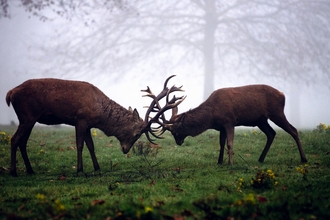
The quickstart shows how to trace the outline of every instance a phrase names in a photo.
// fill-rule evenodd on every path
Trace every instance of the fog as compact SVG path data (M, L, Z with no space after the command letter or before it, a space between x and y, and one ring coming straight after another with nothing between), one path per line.
M161 58L162 50L154 52L155 56L147 57L145 61L131 68L121 68L122 60L114 70L92 68L89 73L84 72L78 73L82 69L77 68L77 73L71 70L66 74L62 67L63 63L58 61L58 66L54 65L62 54L55 51L53 46L46 59L38 58L41 47L46 51L48 45L53 45L56 38L64 27L68 30L76 30L77 24L72 21L59 17L54 17L50 20L44 22L28 13L21 8L14 8L10 19L0 17L0 124L18 123L14 109L6 105L5 96L8 91L28 79L50 77L86 81L92 83L104 92L107 96L126 108L130 106L137 109L143 119L145 112L144 106L148 105L152 99L142 96L141 90L149 86L154 93L161 92L164 80L171 75L178 75L169 81L170 85L174 84L178 86L183 85L184 93L187 97L179 107L179 113L198 106L205 99L203 94L205 77L203 67L179 63L168 69L152 65L157 63L168 62L168 56L163 62ZM279 77L275 79L264 75L249 77L245 77L242 72L250 70L245 68L241 69L234 69L224 66L216 72L213 81L214 89L225 87L261 83L268 84L282 91L286 96L286 105L285 110L288 120L296 127L302 129L311 129L316 127L319 123L330 124L330 82L326 80L307 83L306 80L289 80ZM85 52L82 56L88 59L89 53ZM102 44L101 47L108 47L113 42L108 42L109 45ZM81 28L81 32L85 31L83 26L77 25ZM184 53L184 49L180 49L177 53ZM171 56L176 59L175 52ZM235 59L231 59L234 64ZM236 71L241 74L236 75Z

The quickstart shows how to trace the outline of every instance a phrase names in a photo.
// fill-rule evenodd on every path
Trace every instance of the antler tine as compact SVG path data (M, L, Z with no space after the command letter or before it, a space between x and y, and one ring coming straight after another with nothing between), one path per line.
M163 128L159 133L159 134L154 133L157 132L158 132L159 128L163 127L161 126L160 126L156 128L151 128L147 131L145 133L147 137L147 138L152 144L156 144L152 138L151 140L149 133L154 137L158 138L159 139L163 139L165 138L161 136L165 131Z
M163 91L156 97L152 92L148 85L146 90L140 90L143 92L147 92L148 94L142 96L145 97L151 97L153 100L146 113L145 117L145 121L149 122L149 114L152 112L158 112L161 108L160 103L159 105L159 100L166 96L168 90L167 85L168 81L176 75L173 75L169 77L165 80ZM157 108L158 110L154 109ZM149 123L148 124L149 126Z
M169 77L165 80L163 89L164 91L167 87L167 84L170 79L176 76L177 75L173 75Z
M148 88L144 90L140 90L143 92L147 92L147 94L142 96L145 97L149 97L153 99L153 100L150 106L149 106L145 116L145 121L150 121L148 120L149 118L149 114L152 112L157 112L159 111L154 108L160 108L159 103L156 102L157 100L155 95L154 95L149 87L149 86L146 87Z
M147 88L148 89L142 90L140 91L142 92L146 92L150 94L153 94L148 85Z
M151 119L148 124L150 126L153 122L160 124L162 126L164 126L164 123L159 120L159 117L162 116L162 120L165 121L165 116L163 114L166 110L171 109L179 105L186 97L187 96L184 96L177 98L174 96L169 103L168 101L165 106L158 111L156 115L152 118ZM177 101L179 102L176 102ZM171 102L173 103L170 103Z
M155 143L153 139L151 139L149 134L146 130L145 134L150 143L157 145L157 143Z
M145 120L145 121L149 121L147 120L151 117L148 115L152 112L159 112L161 109L160 105L157 99L154 95L146 95L144 96L148 96L152 98L153 98L153 100L146 113Z
M149 133L153 136L157 138L164 138L159 135L161 135L167 130L163 128L168 122L165 117L164 112L179 105L185 98L187 96L184 96L176 98L175 95L169 102L169 97L170 93L178 91L183 91L181 86L179 87L173 86L169 89L167 86L169 80L175 76L176 75L172 75L165 80L163 89L157 96L153 94L148 86L146 90L142 90L140 91L148 93L142 96L147 97L145 96L149 97L153 99L153 100L146 113L145 118L146 125L145 129L145 133L149 141L154 144L154 140L151 139ZM164 107L161 107L159 101L166 96L166 103ZM160 126L155 129L156 128L151 128L152 123L156 123L160 125ZM149 116L151 112L155 112L157 114L153 117ZM163 129L159 132L158 132L158 128L162 128ZM157 132L159 133L157 135L156 132Z
M181 103L186 97L187 96L176 97L175 94L169 102L168 103L172 106L170 107L175 107ZM177 102L176 103L177 100L181 100Z
M167 92L166 97L166 102L167 104L170 103L169 98L169 94L176 91L185 91L181 89L182 87L183 86L177 87L174 86L176 85L172 86ZM174 96L171 101L175 102L177 100L172 100L175 99L175 96Z

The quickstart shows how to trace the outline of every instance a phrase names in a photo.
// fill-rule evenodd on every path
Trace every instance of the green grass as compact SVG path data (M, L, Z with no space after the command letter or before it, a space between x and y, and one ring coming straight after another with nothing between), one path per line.
M234 145L234 166L227 165L228 156L224 165L217 165L219 150L219 134L215 131L209 131L195 138L188 137L182 146L176 146L172 137L167 133L164 140L158 140L158 147L148 145L144 136L131 151L128 157L122 154L117 140L113 137L106 137L100 130L94 138L96 154L102 171L94 174L90 154L85 146L83 154L84 169L87 175L76 175L76 157L74 130L70 128L59 128L40 127L34 128L28 143L28 154L36 175L27 175L20 153L17 153L17 170L19 178L9 176L10 147L5 140L0 142L0 219L86 219L172 219L176 218L199 219L330 219L330 209L330 132L301 131L300 136L308 161L308 166L301 165L298 149L293 139L286 133L279 131L263 164L257 161L263 149L266 139L265 135L258 130L236 130ZM276 178L264 183L264 188L252 188L251 181L259 172L271 170ZM0 127L8 135L12 135L16 128L8 127Z

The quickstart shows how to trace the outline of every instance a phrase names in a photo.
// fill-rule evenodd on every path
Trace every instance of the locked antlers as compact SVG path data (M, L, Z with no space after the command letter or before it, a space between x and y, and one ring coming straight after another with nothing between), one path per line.
M150 138L149 133L154 137L157 138L162 139L161 135L165 132L164 126L169 123L168 122L165 118L164 112L177 106L187 97L185 96L177 97L174 95L170 101L169 98L170 93L178 91L183 91L185 90L181 90L182 86L179 87L173 86L170 88L167 87L167 84L170 79L176 75L171 75L173 76L168 77L165 81L163 90L156 96L152 92L148 86L146 90L141 90L142 92L146 92L147 94L142 96L147 97L151 97L153 100L148 108L148 109L145 116L145 121L147 124L145 133L148 139L152 144L155 141ZM161 107L159 101L166 96L166 103L164 107ZM150 127L154 123L160 124L159 125L159 126L155 128ZM155 113L155 116L153 117L150 116L151 113ZM158 129L163 128L161 131Z

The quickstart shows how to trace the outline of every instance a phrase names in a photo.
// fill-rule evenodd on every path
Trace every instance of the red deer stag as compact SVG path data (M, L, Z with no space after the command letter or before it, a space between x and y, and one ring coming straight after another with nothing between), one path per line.
M96 87L88 83L84 82L55 79L33 79L27 81L8 92L6 98L8 106L12 105L17 115L19 122L18 128L11 140L11 159L10 174L17 177L16 166L16 153L18 146L25 164L27 173L32 174L34 173L29 160L26 149L27 141L36 122L48 125L61 124L66 124L75 126L77 154L77 172L83 172L82 153L84 142L85 142L90 153L95 171L100 169L97 159L94 152L94 146L90 131L91 128L97 128L101 130L108 136L114 136L119 140L123 154L127 154L135 141L144 133L150 139L148 134L152 121L145 122L140 118L136 109L132 110L127 110L109 98Z
M232 159L233 151L234 126L258 126L262 132L266 133L267 141L264 150L259 158L259 162L263 162L276 134L272 127L267 123L268 118L292 136L296 142L300 153L301 162L307 162L297 131L287 120L284 113L285 97L283 93L267 85L249 85L247 86L220 89L213 92L208 99L196 108L181 114L177 114L178 110L177 105L173 106L173 102L179 100L181 103L185 97L177 98L173 97L169 102L168 91L165 96L156 96L151 93L150 89L144 90L153 100L158 105L152 108L158 114L153 118L153 122L157 122L162 128L161 134L156 134L154 129L152 132L155 137L159 137L165 130L169 130L174 137L177 144L182 145L186 136L196 136L209 129L214 129L220 131L220 154L218 160L219 165L223 162L224 150L226 140L229 157L229 164L234 164ZM164 112L169 109L172 109L172 115L169 121L165 119ZM159 103L160 99L166 97L166 106L162 108ZM172 75L167 81L173 77ZM161 94L165 93L162 90Z

